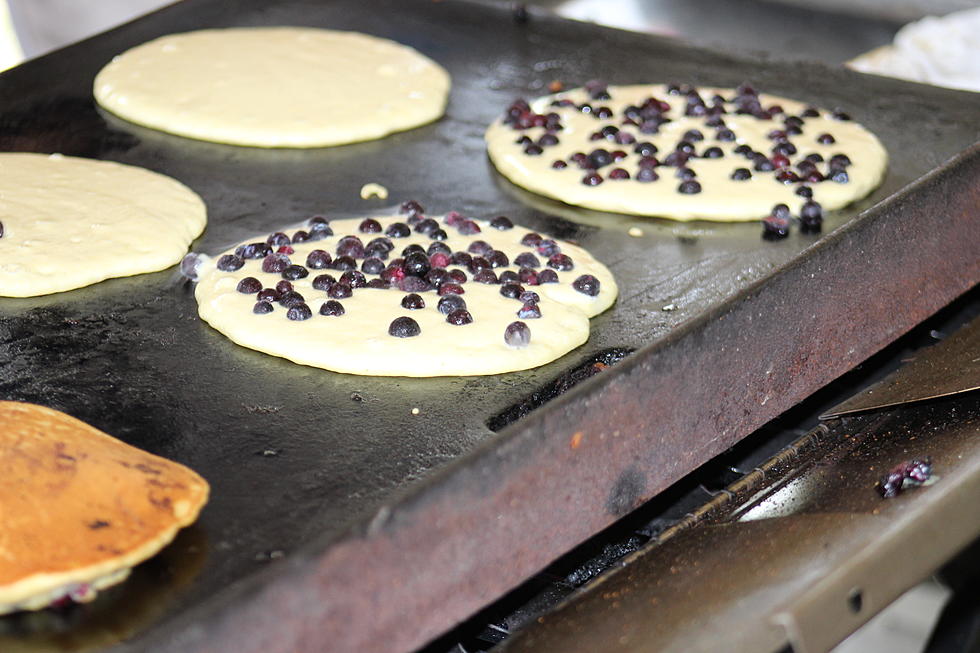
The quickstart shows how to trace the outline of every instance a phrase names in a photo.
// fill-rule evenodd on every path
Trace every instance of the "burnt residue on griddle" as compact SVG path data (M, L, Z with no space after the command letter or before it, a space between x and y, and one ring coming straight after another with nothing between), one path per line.
M627 514L640 504L644 495L646 483L645 476L641 470L635 467L629 467L623 471L617 479L606 502L606 509L609 514L619 517Z
M605 370L621 361L635 350L630 348L612 348L601 351L577 366L550 381L518 403L511 406L487 420L487 426L493 431L499 431L555 398L563 394L579 383Z
M58 153L71 156L96 157L110 151L128 151L140 143L140 139L128 133L110 129L90 98L59 98L35 103L20 111L9 111L0 113L0 151Z

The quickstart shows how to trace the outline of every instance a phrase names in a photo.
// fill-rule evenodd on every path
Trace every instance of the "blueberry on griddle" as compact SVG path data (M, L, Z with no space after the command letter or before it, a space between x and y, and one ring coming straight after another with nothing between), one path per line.
M598 296L600 289L600 282L595 276L586 274L580 276L573 281L572 286L575 290L583 294L593 297Z
M322 304L319 310L319 314L325 316L341 316L345 314L345 309L341 303L335 300L328 300Z
M401 307L412 310L424 309L425 305L424 299L419 295L415 293L411 293L404 296L401 301Z
M507 345L516 348L523 348L529 345L531 337L530 329L524 322L516 321L508 325L505 329L504 336L504 340Z
M822 208L820 204L811 200L803 204L800 211L800 217L801 229L806 232L815 232L820 231L823 217L822 212Z
M244 259L233 254L225 254L219 258L216 265L217 269L224 271L234 271L240 269L244 264Z
M490 221L490 226L496 229L501 230L511 230L514 226L513 222L506 216L497 216Z
M466 325L472 323L473 321L472 315L465 309L457 309L448 314L446 321L450 324L458 326Z
M784 238L788 236L790 223L788 219L774 215L770 215L763 219L763 232L762 237L767 240L775 240Z
M252 294L257 293L262 290L263 286L259 280L253 277L245 277L238 282L236 289L237 291L244 294Z
M442 296L437 305L437 308L440 313L447 315L456 310L466 309L466 303L464 299L458 295L452 294L449 294Z

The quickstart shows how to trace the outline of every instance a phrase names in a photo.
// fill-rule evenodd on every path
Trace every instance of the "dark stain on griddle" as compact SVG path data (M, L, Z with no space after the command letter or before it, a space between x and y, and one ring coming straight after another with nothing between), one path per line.
M111 129L97 111L92 99L74 98L68 97L35 103L23 110L0 113L0 151L58 153L74 156L95 157L111 151L128 151L140 143L140 139L131 134Z
M635 350L628 348L611 348L595 354L582 363L548 382L538 389L532 392L522 400L487 420L487 426L493 431L499 431L555 398L563 394L579 383L605 370L621 361Z
M546 226L542 228L550 237L575 242L580 241L598 231L598 227L577 223L555 215L545 215Z
M646 480L644 475L637 467L630 467L623 471L614 485L606 504L606 509L609 514L618 517L625 515L639 505L644 495Z

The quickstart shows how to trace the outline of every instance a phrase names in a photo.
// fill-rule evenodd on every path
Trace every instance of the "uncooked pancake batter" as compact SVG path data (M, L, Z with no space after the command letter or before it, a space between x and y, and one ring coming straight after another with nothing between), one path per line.
M178 263L206 224L206 208L200 197L180 182L142 168L111 162L63 156L26 153L0 153L0 296L19 297L42 295L83 287L106 279L161 270Z
M117 55L95 78L94 95L100 105L131 122L186 137L231 144L264 147L320 147L374 139L434 121L444 113L450 84L448 72L410 47L365 34L302 27L253 27L203 30L161 37Z

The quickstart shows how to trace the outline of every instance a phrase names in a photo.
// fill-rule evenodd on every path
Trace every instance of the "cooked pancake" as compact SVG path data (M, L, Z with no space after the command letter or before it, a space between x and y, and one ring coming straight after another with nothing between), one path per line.
M38 609L66 599L84 602L92 599L99 590L124 580L132 567L157 553L174 538L177 531L195 520L208 497L209 484L186 467L135 448L61 412L32 404L0 401L0 613Z

